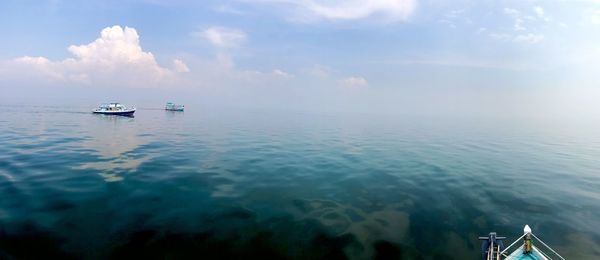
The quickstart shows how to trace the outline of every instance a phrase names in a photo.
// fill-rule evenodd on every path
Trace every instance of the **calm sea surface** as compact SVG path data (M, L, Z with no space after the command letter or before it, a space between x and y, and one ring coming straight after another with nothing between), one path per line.
M217 110L190 107L183 113L139 108L134 118L92 115L86 107L5 107L0 107L0 258L93 259L118 258L265 258L333 259L342 258L365 259L479 259L480 245L477 236L496 231L512 240L521 235L523 226L528 223L537 235L569 259L600 259L600 124L585 122L348 116L340 117L285 112Z

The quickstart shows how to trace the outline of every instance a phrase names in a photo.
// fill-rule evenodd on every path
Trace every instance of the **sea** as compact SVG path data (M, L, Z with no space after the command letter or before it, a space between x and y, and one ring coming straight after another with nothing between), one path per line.
M600 259L600 121L588 120L434 116L325 114L281 110L220 108L186 106L186 112L163 111L160 106L139 108L133 117L96 115L86 106L5 106L0 106L0 259L481 259L481 244L477 237L493 232L506 237L507 245L522 235L525 224L532 228L534 234L566 259Z

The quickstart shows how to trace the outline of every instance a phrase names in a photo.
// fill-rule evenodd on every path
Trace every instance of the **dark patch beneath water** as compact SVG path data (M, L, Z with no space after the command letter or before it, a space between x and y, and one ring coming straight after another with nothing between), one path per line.
M361 249L352 235L333 236L317 232L309 239L302 241L292 241L280 238L281 234L267 230L256 231L251 234L240 232L223 235L216 231L194 232L181 232L165 231L159 228L140 229L129 233L124 240L102 249L94 249L97 253L91 255L87 252L68 251L64 246L65 240L55 236L50 232L29 223L18 226L17 232L7 233L4 229L0 233L0 259L154 259L344 259L362 257L351 253ZM379 259L425 259L412 248L387 241L379 240L372 245L374 254L368 258Z
M314 221L294 221L287 217L272 218L259 223L252 212L241 210L229 210L218 215L198 219L206 224L202 231L177 231L181 229L166 225L156 226L129 227L129 230L118 230L111 234L110 242L89 248L83 245L91 245L90 241L71 241L55 234L77 233L76 228L70 231L64 230L45 229L35 224L29 223L20 224L0 229L0 259L168 259L188 259L192 258L211 259L346 259L348 256L346 251L350 248L360 248L354 236L350 235L333 236L329 234Z
M424 258L418 254L411 248L404 247L400 245L386 241L381 240L375 242L373 246L375 253L373 258L377 260L398 259L409 259L420 260Z
M18 232L14 233L10 233L3 228L0 228L0 259L77 259L75 255L65 252L62 248L63 240L53 236L50 232L42 230L31 223L24 223L17 228Z
M301 250L290 250L293 245L286 244L276 239L276 235L271 232L263 231L247 237L240 234L224 237L211 232L195 233L170 233L160 234L155 230L142 230L132 234L127 243L117 247L109 257L113 259L132 259L136 258L151 259L175 259L192 258L215 259L346 259L343 248L348 242L348 237L330 237L322 234L314 238Z
M3 233L0 237L0 259L68 259L91 258L126 259L187 259L191 258L206 259L347 259L343 249L354 240L351 236L332 237L321 233L299 248L291 248L295 245L280 241L274 233L267 231L258 232L249 236L245 234L232 234L224 237L214 232L187 233L163 232L157 229L148 229L136 231L129 235L126 242L120 244L109 250L106 257L102 256L83 257L77 252L70 252L64 249L62 240L55 237L50 233L36 228L29 227L16 234Z

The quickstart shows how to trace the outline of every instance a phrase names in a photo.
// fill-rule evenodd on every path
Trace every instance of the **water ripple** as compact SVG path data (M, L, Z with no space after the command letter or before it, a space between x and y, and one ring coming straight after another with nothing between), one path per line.
M479 257L477 236L496 231L511 238L519 235L521 226L527 223L569 259L594 259L600 257L600 220L596 217L600 209L600 133L580 127L550 127L546 124L449 120L418 120L403 118L347 118L296 114L292 117L263 114L186 112L170 114L160 110L141 110L135 118L96 116L82 110L46 107L33 107L20 110L0 110L0 224L0 246L11 245L9 256L31 256L31 251L21 250L25 242L49 256L95 258L123 257L143 254L170 257L174 251L193 256L194 249L203 248L207 254L226 251L235 257L255 255L286 258L365 258L389 256L411 259L457 256L464 260Z

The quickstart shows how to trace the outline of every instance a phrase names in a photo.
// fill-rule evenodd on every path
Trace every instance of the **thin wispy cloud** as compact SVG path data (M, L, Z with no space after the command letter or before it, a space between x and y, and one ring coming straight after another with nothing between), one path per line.
M190 70L188 66L183 61L179 59L175 59L173 62L174 67L175 71L180 72L190 72Z
M368 87L369 85L368 81L364 78L362 77L358 77L354 76L356 77L351 77L345 78L341 80L340 81L344 87L345 87L353 89L363 89Z
M517 10L513 8L507 8L509 7L503 9L503 10L505 14L513 16L516 16L520 14L520 11Z
M542 18L543 16L544 18L544 12L543 8L539 6L535 6L534 9L534 10L538 17Z
M231 48L238 47L246 41L247 37L246 33L238 29L216 26L200 31L194 32L191 35L200 38L205 39L209 42L214 46L220 48Z
M600 9L593 11L591 15L590 20L594 25L600 25Z
M413 13L417 7L417 0L337 0L333 1L313 0L300 0L296 1L290 0L246 0L245 2L276 5L282 8L287 8L299 17L310 20L326 19L327 20L356 20L368 18L377 18L392 21L402 21L408 19Z
M242 15L246 14L246 12L237 8L233 7L229 5L219 5L213 8L213 10L217 12L222 13L238 15Z
M272 74L278 77L285 78L292 78L295 76L289 73L279 69L276 69L272 71Z
M306 74L310 76L321 78L326 78L331 76L333 72L333 70L331 67L319 64L316 64L312 66L311 67L302 69L302 71Z
M545 11L541 6L536 6L534 7L534 11L535 13L537 18L543 21L549 22L550 20L551 22L550 16L549 18Z
M523 42L533 44L540 42L544 40L544 35L538 34L528 33L530 34L518 35L514 38L515 43L516 42Z
M490 38L504 42L509 42L527 44L536 44L545 40L546 36L537 29L540 23L550 22L550 19L542 6L532 6L529 12L519 10L514 8L506 7L502 9L502 13L512 19L513 21L512 31L493 31L488 34ZM558 22L557 27L567 28L566 24ZM525 26L526 22L530 26ZM538 26L534 26L537 22Z

